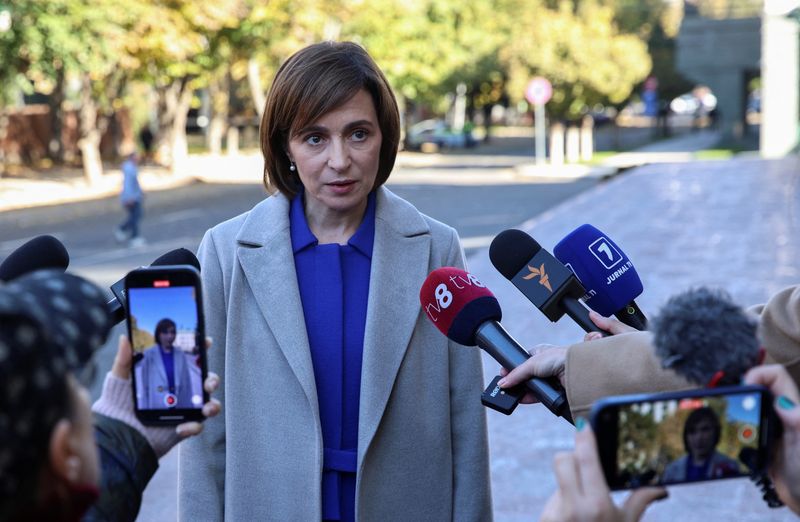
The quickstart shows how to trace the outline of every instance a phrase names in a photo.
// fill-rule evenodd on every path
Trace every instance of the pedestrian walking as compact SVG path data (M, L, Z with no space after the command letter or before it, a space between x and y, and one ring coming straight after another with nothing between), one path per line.
M121 203L127 214L127 219L114 230L115 239L120 242L128 242L129 247L137 247L145 244L145 240L139 234L139 224L142 214L143 193L138 181L138 156L135 147L127 154L122 165L123 183L120 198Z

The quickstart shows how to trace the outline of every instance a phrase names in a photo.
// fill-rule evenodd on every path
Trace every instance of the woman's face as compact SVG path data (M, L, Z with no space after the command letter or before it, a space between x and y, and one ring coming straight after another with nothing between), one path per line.
M714 425L710 419L702 418L691 428L687 431L687 440L690 451L694 458L704 458L710 455L713 451L715 447L715 434Z
M360 217L365 209L367 197L374 185L379 165L382 135L373 101L369 93L362 89L341 106L332 110L296 133L288 145L288 154L291 161L295 162L300 179L305 189L306 215L316 217L322 217L334 215Z
M168 327L160 332L158 342L163 347L171 347L175 341L176 335L176 329L173 327Z

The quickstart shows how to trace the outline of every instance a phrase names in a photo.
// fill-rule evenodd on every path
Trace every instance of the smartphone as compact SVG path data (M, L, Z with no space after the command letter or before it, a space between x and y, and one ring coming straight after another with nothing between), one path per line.
M749 476L764 472L769 462L771 441L779 424L775 422L771 396L766 388L759 386L734 386L655 394L631 395L604 398L594 404L589 417L597 438L599 455L607 482L612 490L628 489L651 485L664 485Z
M154 266L133 270L125 276L126 310L127 327L133 350L132 388L136 415L143 424L169 425L194 420L203 421L202 405L210 399L202 386L207 374L205 332L200 275L198 270L188 265Z

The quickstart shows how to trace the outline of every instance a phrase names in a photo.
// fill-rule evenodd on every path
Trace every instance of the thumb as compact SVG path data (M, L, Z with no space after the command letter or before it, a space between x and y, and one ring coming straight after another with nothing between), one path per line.
M660 487L645 487L636 490L631 493L625 501L621 509L624 515L625 522L636 522L641 518L644 512L651 503L655 501L667 498L668 494L667 489Z
M126 380L129 378L132 366L132 349L127 336L121 335L119 339L118 348L115 358L112 365L111 372L115 377Z

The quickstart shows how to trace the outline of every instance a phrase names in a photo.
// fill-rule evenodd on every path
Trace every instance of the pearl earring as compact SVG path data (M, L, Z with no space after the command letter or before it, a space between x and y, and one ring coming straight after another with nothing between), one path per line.
M294 162L290 162L289 170L292 172L295 172L296 170L296 164Z

